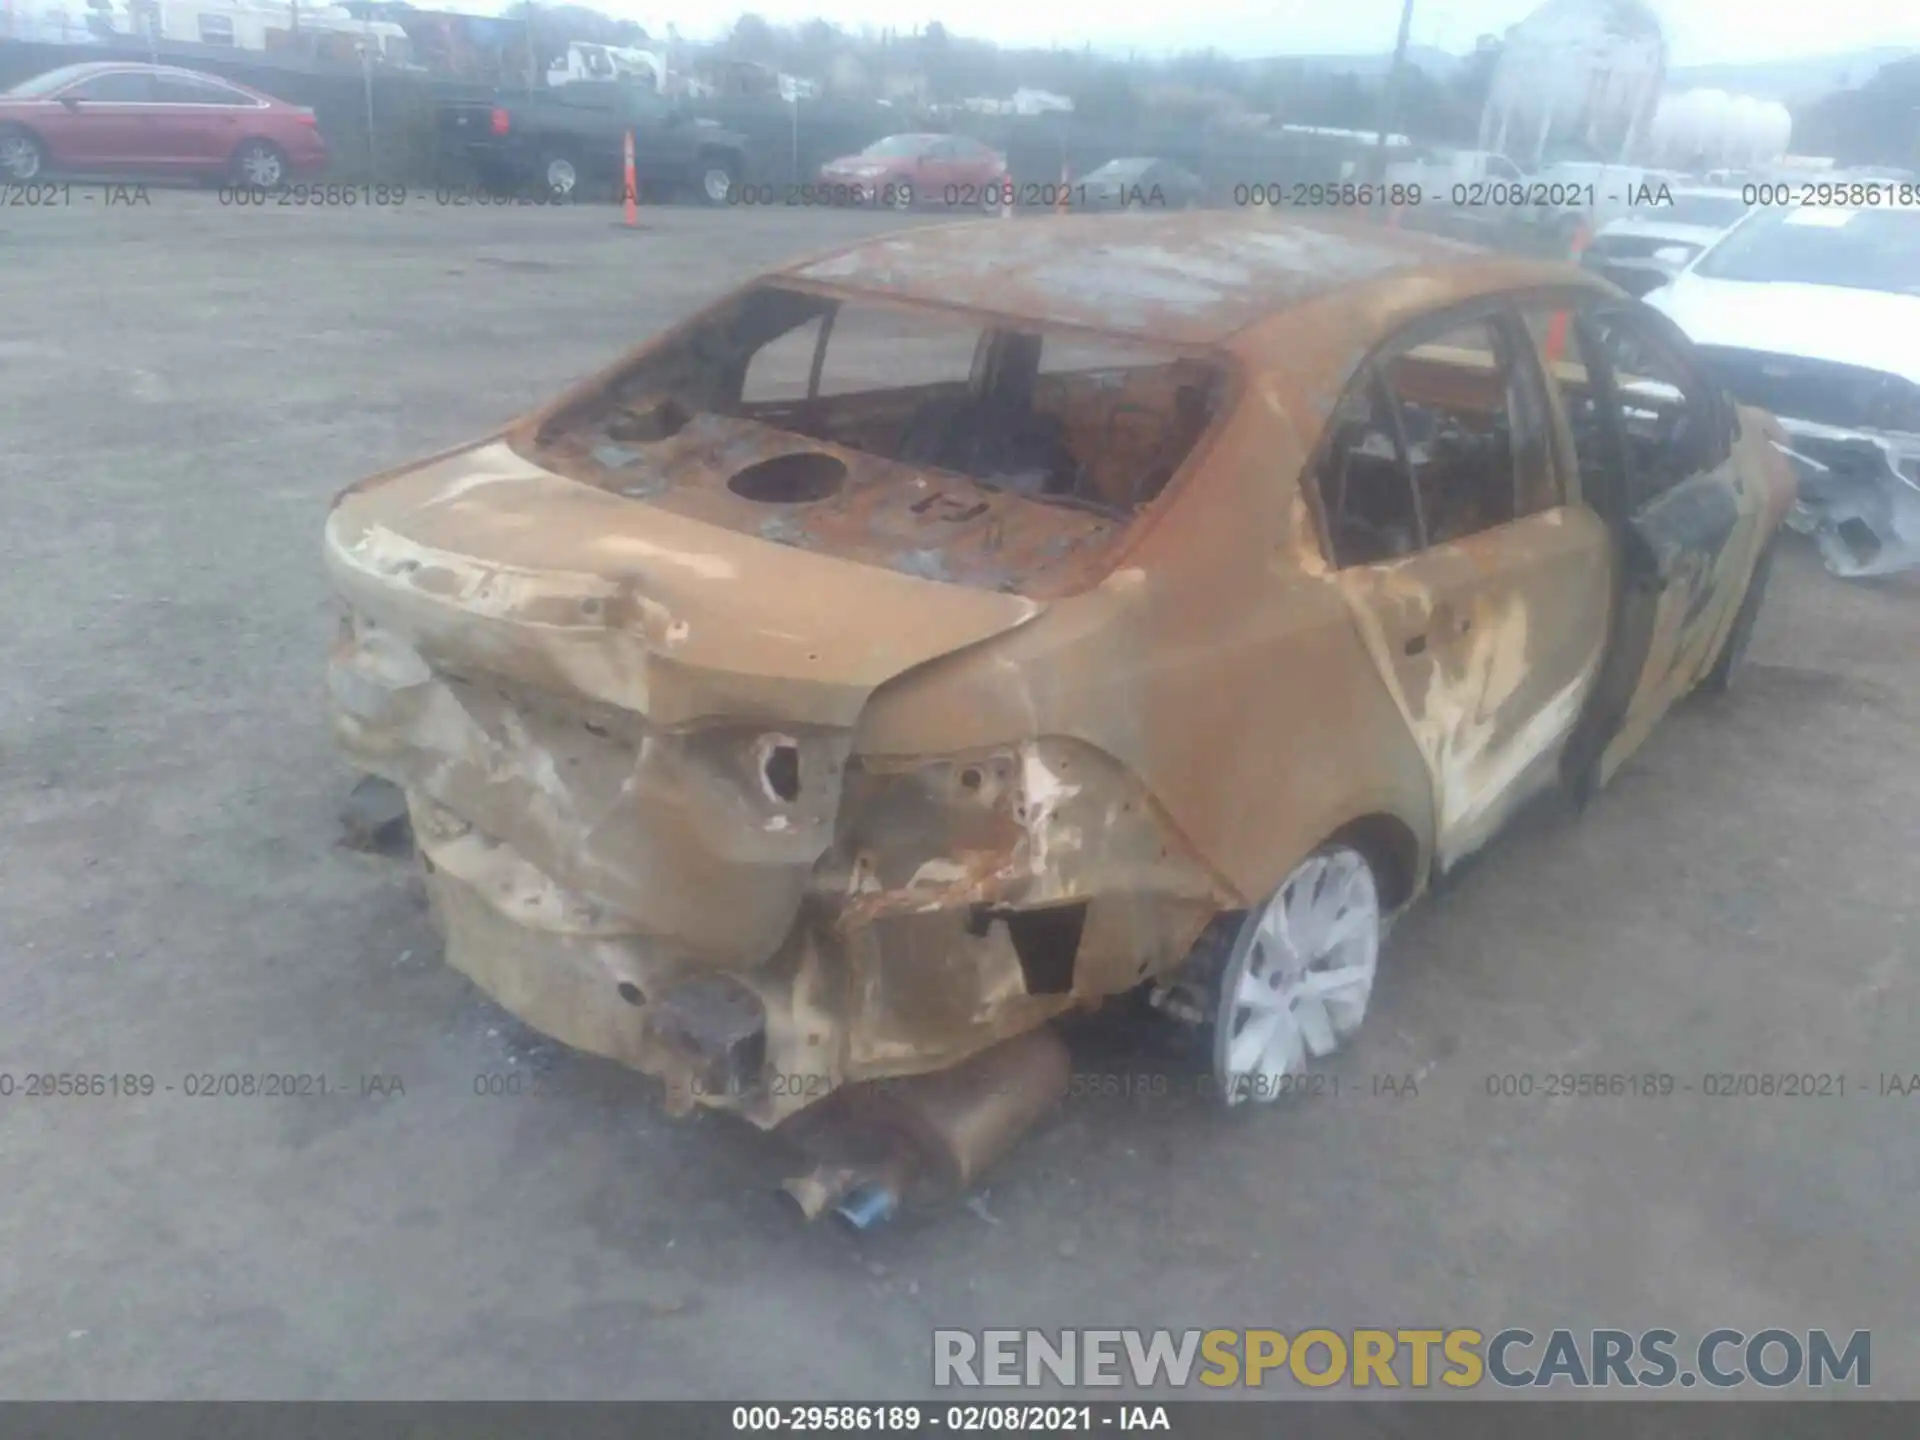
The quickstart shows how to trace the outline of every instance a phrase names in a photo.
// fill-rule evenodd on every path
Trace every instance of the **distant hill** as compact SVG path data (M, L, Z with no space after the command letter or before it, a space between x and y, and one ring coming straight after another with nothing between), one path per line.
M1667 88L1671 91L1708 87L1793 104L1816 99L1827 93L1862 86L1882 65L1920 54L1920 46L1885 46L1837 54L1741 64L1709 64L1675 67L1669 71ZM1300 64L1330 71L1344 71L1368 78L1383 76L1391 66L1390 52L1349 55L1276 56L1272 62ZM1446 81L1466 63L1465 58L1428 46L1409 46L1408 60L1436 80Z
M1803 57L1748 64L1711 64L1673 68L1668 75L1668 90L1710 88L1792 104L1810 101L1833 91L1855 88L1867 82L1882 65L1920 54L1920 47L1886 46L1826 56Z

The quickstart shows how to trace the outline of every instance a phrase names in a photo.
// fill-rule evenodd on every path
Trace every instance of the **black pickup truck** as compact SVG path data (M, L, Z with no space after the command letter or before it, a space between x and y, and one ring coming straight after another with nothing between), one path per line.
M443 146L468 158L484 183L505 190L530 190L558 199L579 198L589 186L623 188L625 135L634 133L636 178L643 192L690 192L711 205L725 204L745 174L745 139L709 121L691 117L674 101L632 84L578 82L519 95L502 93L490 99L463 99L441 103L438 114Z

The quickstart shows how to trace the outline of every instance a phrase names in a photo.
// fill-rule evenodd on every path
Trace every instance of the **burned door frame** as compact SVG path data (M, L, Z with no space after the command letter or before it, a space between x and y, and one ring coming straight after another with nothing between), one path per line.
M1308 465L1305 482L1331 576L1428 770L1433 795L1433 862L1442 872L1483 845L1530 796L1552 785L1604 656L1610 572L1606 527L1583 501L1559 417L1513 295L1500 293L1423 316L1388 335L1353 371L1334 413L1362 385L1388 400L1398 470L1407 489L1417 534L1408 550L1378 559L1353 560L1343 554L1319 484L1338 431L1337 419ZM1382 363L1470 325L1483 326L1504 378L1503 407L1508 407L1514 508L1510 518L1435 541L1426 499L1412 466L1402 399ZM1551 504L1523 501L1521 414L1529 406L1543 432L1537 455L1552 485ZM1567 633L1585 621L1587 634Z
M1578 728L1563 757L1563 777L1582 805L1607 782L1658 721L1710 665L1738 603L1725 592L1744 539L1751 538L1758 506L1734 469L1734 442L1740 433L1737 411L1707 376L1681 331L1658 312L1633 300L1564 294L1535 296L1535 302L1567 310L1591 394L1600 409L1600 431L1612 482L1593 500L1615 538L1616 573L1607 652ZM1602 336L1602 324L1623 324L1680 378L1679 388L1706 450L1701 465L1653 492L1630 445L1613 352ZM1540 357L1551 376L1549 357Z

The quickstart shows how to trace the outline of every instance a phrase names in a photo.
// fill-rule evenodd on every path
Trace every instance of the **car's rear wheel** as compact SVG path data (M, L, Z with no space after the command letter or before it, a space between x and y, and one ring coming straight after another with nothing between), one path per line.
M1329 1054L1360 1027L1374 983L1383 926L1378 890L1371 866L1360 852L1348 846L1328 846L1301 862L1263 904L1249 911L1228 956L1220 979L1213 1050L1215 1080L1225 1104L1275 1100L1295 1089L1310 1060Z
M889 181L885 184L876 184L877 193L886 194L890 191L892 207L899 212L911 209L913 201L913 193L910 183L906 182L893 183Z
M255 189L274 189L285 183L289 169L284 153L269 141L256 139L243 142L234 153L233 162L234 174L239 183Z
M572 156L564 152L554 151L543 156L537 170L539 183L548 197L561 201L573 200L581 178L578 166Z
M1731 690L1734 672L1744 660L1763 599L1773 560L1774 544L1770 541L1760 555L1720 654L1702 682L1702 687L1714 693L1724 694Z
M708 155L700 157L698 185L703 202L711 206L726 205L740 182L739 168L732 160L720 155Z
M38 179L45 169L46 157L43 145L34 135L24 129L0 130L0 172L12 181L24 183Z

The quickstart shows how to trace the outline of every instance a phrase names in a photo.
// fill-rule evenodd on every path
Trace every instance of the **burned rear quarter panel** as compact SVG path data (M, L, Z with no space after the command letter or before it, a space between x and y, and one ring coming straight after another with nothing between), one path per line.
M1173 830L1244 904L1267 894L1305 853L1355 820L1384 814L1399 822L1414 844L1403 891L1407 899L1425 884L1436 824L1435 781L1329 570L1302 481L1334 406L1366 356L1406 326L1459 304L1551 287L1611 295L1612 288L1564 267L1484 257L1439 270L1419 269L1299 302L1233 336L1228 345L1241 382L1236 405L1137 529L1114 571L1090 591L1054 602L1038 620L971 653L941 659L880 689L863 717L856 749L890 755L963 751L1023 734L1071 736L1104 751L1141 778Z
M959 753L1027 734L1071 737L1105 752L1140 779L1161 810L1164 823L1243 905L1269 893L1301 857L1355 819L1391 815L1412 839L1401 896L1422 884L1433 827L1433 789L1419 752L1322 557L1300 482L1336 398L1383 323L1422 312L1438 292L1418 287L1376 308L1349 299L1309 304L1287 312L1291 324L1237 348L1238 401L1137 530L1116 569L1090 590L1053 601L1038 619L969 653L945 657L882 687L869 703L856 737L855 752L875 756Z

